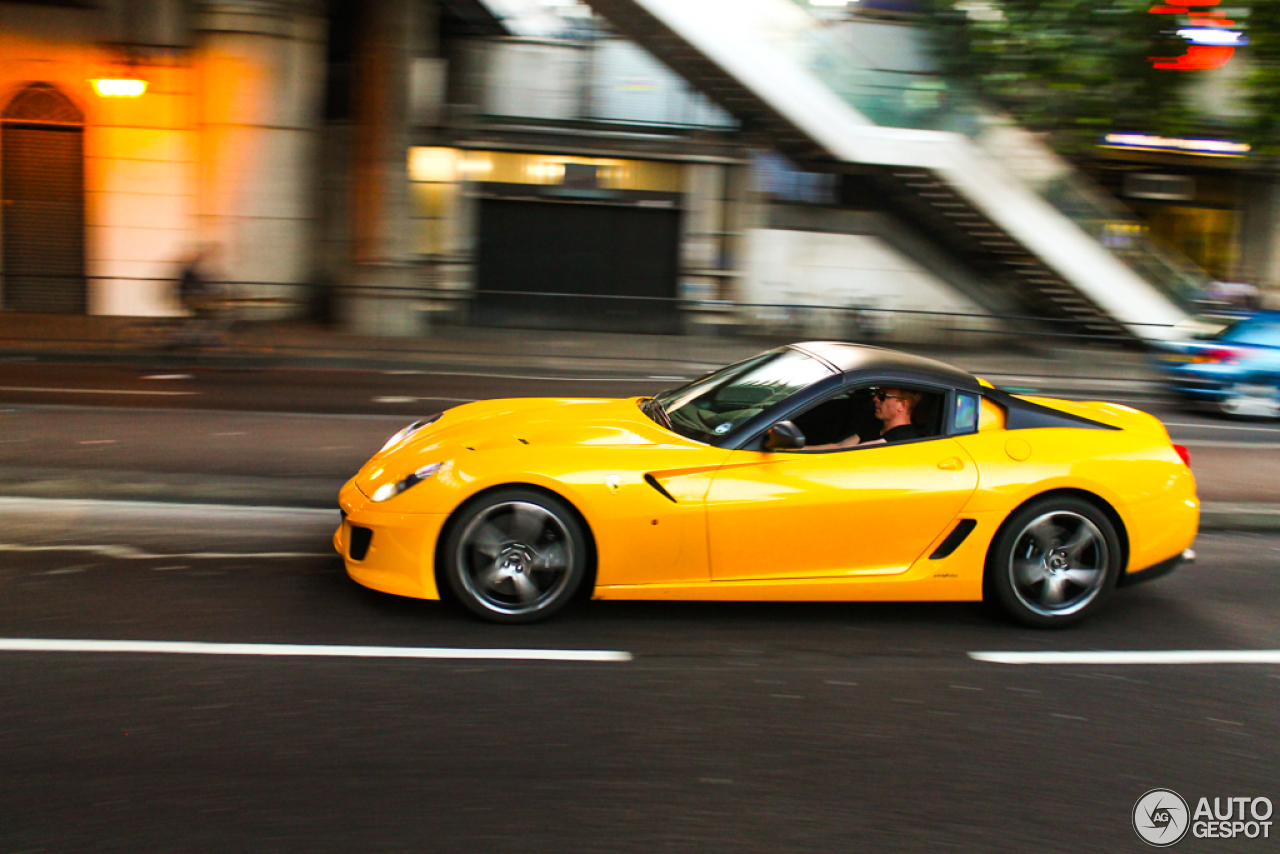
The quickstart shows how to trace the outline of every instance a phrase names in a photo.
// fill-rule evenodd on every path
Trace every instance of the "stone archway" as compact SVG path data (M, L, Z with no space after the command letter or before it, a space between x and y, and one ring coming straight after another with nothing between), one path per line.
M66 95L51 84L33 81L20 89L0 115L0 193L4 200L0 212L0 239L3 243L2 291L4 309L37 312L85 313L87 297L85 270L84 115Z

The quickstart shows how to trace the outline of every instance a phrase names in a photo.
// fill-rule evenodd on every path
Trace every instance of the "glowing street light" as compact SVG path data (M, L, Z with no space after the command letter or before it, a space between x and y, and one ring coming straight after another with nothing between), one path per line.
M146 81L140 79L118 78L101 78L90 81L99 96L106 98L136 98L145 93L148 85Z

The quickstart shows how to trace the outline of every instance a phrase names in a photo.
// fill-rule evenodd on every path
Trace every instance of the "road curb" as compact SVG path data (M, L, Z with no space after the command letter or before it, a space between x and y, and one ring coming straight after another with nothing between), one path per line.
M306 509L337 509L337 495L344 481L321 478L276 478L241 476L214 476L192 473L166 473L127 471L98 471L94 472L59 470L40 471L0 469L0 496L18 498L63 499L125 501L204 505L273 506Z
M1210 531L1280 531L1280 505L1262 504L1208 502L1202 505L1201 518L1201 530Z

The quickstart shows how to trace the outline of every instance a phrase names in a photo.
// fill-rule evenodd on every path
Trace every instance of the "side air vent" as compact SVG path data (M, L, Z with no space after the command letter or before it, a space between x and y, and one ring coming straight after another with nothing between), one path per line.
M678 503L676 499L670 494L652 474L645 474L643 480L662 495L673 503Z
M962 519L939 546L930 556L929 560L939 560L950 556L964 541L976 525L976 521L972 519Z
M359 526L350 525L350 533L349 558L354 561L361 561L365 559L369 550L373 533L371 529Z

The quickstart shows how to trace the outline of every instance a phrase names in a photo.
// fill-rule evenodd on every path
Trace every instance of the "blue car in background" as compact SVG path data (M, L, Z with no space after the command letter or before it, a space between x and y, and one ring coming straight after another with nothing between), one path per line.
M1156 363L1173 391L1185 400L1210 406L1230 416L1280 419L1280 312L1264 312L1239 320L1211 338L1161 344L1156 354Z

